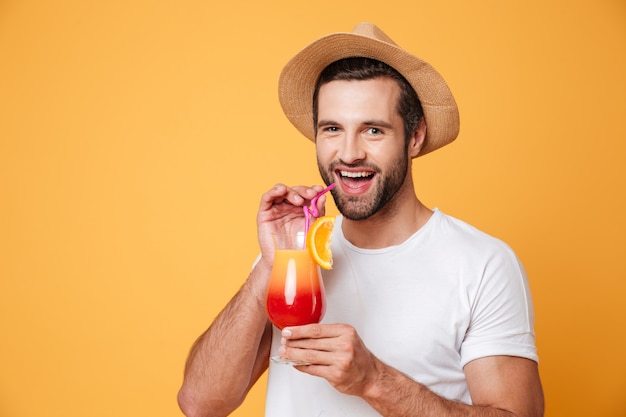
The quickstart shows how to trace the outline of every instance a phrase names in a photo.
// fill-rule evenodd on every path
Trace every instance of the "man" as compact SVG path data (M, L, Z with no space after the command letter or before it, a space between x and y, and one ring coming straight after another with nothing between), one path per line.
M351 33L331 34L308 45L287 64L280 77L280 100L288 119L308 138L315 141L319 169L325 184L336 183L332 193L341 215L336 219L332 242L334 267L323 274L328 303L326 314L321 324L285 328L282 332L268 324L264 308L264 297L272 265L270 232L304 226L302 210L322 187L289 187L279 184L262 196L257 219L261 256L244 285L191 349L178 402L187 416L225 416L241 404L250 388L269 366L266 415L283 417L320 416L504 416L535 417L543 415L543 397L534 342L532 305L524 270L508 246L462 222L423 205L415 194L411 166L412 159L444 146L456 138L459 127L457 106L444 80L430 65L400 49L379 28L364 22ZM294 360L304 360L311 365L296 366L268 363L269 352ZM323 197L317 207L323 211Z

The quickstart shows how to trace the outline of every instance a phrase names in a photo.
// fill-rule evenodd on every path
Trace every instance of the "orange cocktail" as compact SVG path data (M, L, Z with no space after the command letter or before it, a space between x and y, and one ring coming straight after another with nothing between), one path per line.
M319 266L310 256L308 251L304 249L275 249L273 268L268 286L266 302L266 311L271 322L281 329L287 326L301 325L319 322L323 316L325 309L323 284L320 275Z

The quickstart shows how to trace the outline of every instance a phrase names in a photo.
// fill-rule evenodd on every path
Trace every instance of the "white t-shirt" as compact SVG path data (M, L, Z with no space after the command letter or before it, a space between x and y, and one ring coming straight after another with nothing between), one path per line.
M422 228L400 245L374 250L361 249L348 242L341 231L342 217L337 217L332 240L333 270L322 271L327 298L327 308L322 323L346 323L354 326L367 347L382 361L404 373L444 397L472 404L462 368L469 362L478 358L495 355L519 356L537 361L533 327L534 323L533 309L526 276L522 266L513 252L505 243L435 209L434 214ZM325 380L302 373L287 365L270 363L266 408L266 417L306 417L381 416L361 398L340 393ZM272 354L276 354L280 338L279 330L274 328Z

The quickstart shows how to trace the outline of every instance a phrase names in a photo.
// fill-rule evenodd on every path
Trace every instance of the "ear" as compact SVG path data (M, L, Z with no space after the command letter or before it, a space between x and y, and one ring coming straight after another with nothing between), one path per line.
M423 116L418 126L409 141L408 148L408 154L412 159L418 156L421 150L425 140L426 133L427 127Z

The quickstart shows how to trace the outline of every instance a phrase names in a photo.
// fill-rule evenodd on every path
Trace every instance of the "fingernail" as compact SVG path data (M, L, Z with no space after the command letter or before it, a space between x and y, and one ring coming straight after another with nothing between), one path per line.
M286 352L286 348L285 346L281 346L278 351L278 354L281 356L285 354Z
M281 335L282 333L282 336L286 337L290 337L292 334L291 330L287 329L283 329Z

